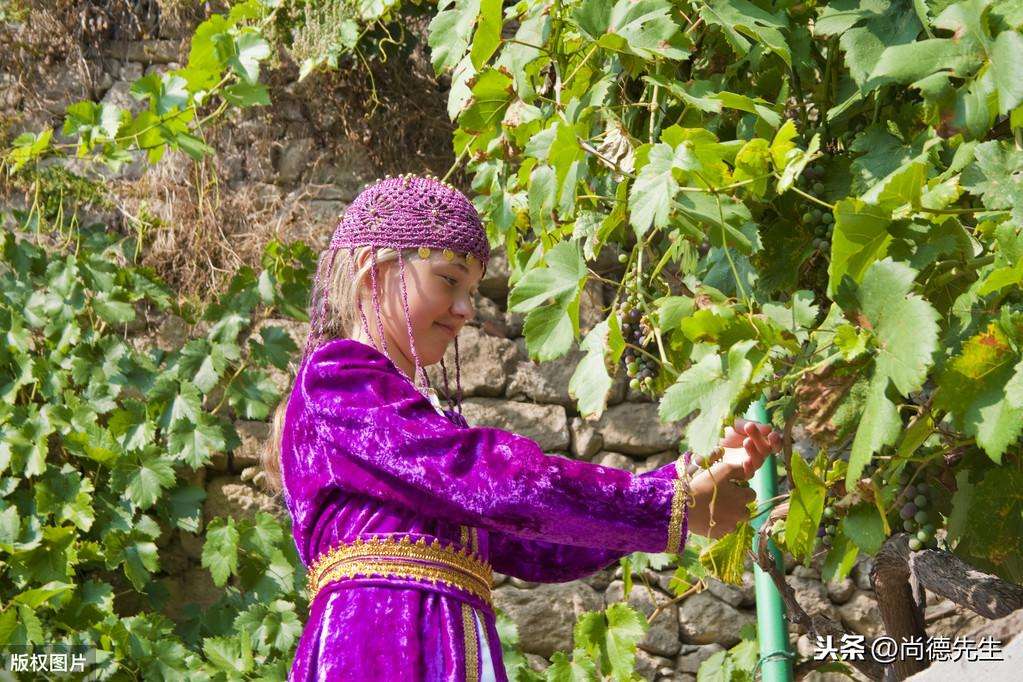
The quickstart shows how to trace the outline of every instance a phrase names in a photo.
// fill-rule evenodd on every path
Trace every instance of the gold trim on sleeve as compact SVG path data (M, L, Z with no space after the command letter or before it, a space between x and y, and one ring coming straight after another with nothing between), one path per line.
M664 552L678 554L681 549L681 529L683 517L687 515L689 507L693 504L687 481L681 478L673 480L673 491L671 511L668 527L668 540Z

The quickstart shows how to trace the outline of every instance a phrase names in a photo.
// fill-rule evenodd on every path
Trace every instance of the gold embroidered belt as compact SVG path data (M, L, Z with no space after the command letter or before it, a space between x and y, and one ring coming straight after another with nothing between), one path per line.
M310 567L307 579L310 602L329 583L362 577L401 578L430 583L442 583L462 590L478 598L492 609L491 590L493 574L491 565L480 558L468 547L458 548L454 545L445 545L436 537L429 543L424 536L415 541L406 535L400 539L390 538L358 538L351 542L338 545L316 559Z

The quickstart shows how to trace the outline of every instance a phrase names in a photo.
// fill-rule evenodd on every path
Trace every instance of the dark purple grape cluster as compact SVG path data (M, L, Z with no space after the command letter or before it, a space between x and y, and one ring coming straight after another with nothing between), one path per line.
M920 483L907 487L911 478L911 473L905 469L901 473L898 480L900 485L904 487L904 499L909 500L900 508L900 515L903 522L903 530L914 535L909 540L909 547L913 552L925 548L933 549L937 547L935 536L936 529L931 514L930 486L926 483Z
M812 192L815 196L819 196L824 193L825 189L823 182L825 172L824 168L817 164L811 164L805 167L803 172L797 179L797 184L803 189Z
M631 295L619 309L618 316L621 329L626 343L651 352L647 347L650 343L652 330L638 305L638 298ZM637 391L644 390L648 392L652 391L654 378L658 371L657 363L647 355L627 346L623 354L622 361L625 367L627 375L630 379L629 387Z

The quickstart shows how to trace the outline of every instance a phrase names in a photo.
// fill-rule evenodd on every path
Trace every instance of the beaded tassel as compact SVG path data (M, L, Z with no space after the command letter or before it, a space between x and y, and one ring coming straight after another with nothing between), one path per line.
M410 320L410 316L408 307L406 286L404 272L404 261L401 250L398 250L399 274L402 298L402 304L408 333L411 352L413 356L415 365L413 383L414 385L418 385L420 374L420 362L418 354L416 350L413 332ZM425 376L425 368L422 371Z
M382 320L378 297L377 278L377 258L376 249L371 249L372 261L371 273L372 287L372 297L374 309L376 317L377 330L383 347L383 353L390 359L389 349L383 329Z

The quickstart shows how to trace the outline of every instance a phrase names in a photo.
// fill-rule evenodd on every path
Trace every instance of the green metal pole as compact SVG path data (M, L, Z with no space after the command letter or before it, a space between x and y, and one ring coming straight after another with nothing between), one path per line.
M791 682L793 675L785 609L780 595L769 574L755 564L754 570L757 626L762 677L763 682ZM750 481L756 495L758 509L776 495L776 472L775 455L769 455ZM766 400L762 397L750 406L745 415L745 419L762 423L770 423L766 408ZM771 509L764 510L752 520L753 530L758 531L768 519ZM782 557L777 547L769 540L769 551L778 569L783 570ZM759 535L754 535L752 552L757 553Z

